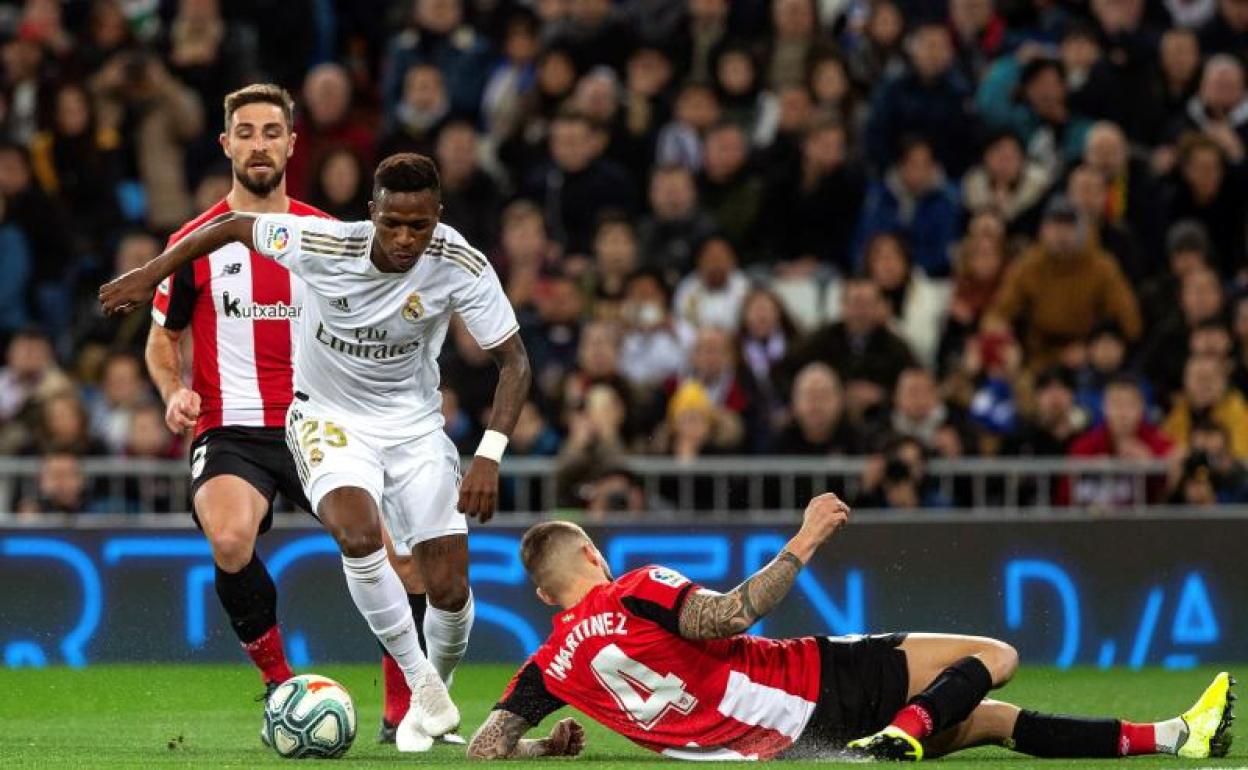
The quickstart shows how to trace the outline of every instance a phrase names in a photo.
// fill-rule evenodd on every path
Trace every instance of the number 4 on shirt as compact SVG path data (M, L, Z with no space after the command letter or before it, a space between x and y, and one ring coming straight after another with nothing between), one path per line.
M597 679L614 697L621 709L646 730L652 729L671 709L687 715L693 710L697 703L696 698L685 689L685 682L673 673L662 675L628 656L616 644L610 644L602 649L590 662Z

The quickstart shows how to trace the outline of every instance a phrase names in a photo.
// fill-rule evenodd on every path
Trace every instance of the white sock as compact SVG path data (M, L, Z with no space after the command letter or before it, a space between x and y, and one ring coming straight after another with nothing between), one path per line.
M1154 723L1154 739L1157 753L1176 754L1178 749L1180 741L1185 737L1188 729L1180 716L1166 721Z
M453 612L439 609L430 604L426 611L423 625L429 659L444 682L449 682L450 677L464 656L475 617L475 603L470 590L467 601L460 610Z
M349 591L357 607L373 632L403 671L408 684L414 691L418 685L418 673L429 663L420 649L418 636L405 589L398 575L388 561L386 551L382 549L370 555L358 558L343 556L342 561Z

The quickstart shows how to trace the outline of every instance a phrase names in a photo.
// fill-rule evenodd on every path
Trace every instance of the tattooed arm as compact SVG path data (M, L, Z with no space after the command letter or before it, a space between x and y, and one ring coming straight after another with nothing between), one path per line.
M814 498L806 508L802 527L774 560L726 594L703 590L693 592L686 599L679 616L679 633L686 639L714 639L730 637L743 632L761 618L770 613L789 592L800 570L813 556L818 547L847 521L848 506L831 493Z
M486 721L473 737L467 749L467 757L474 760L489 759L516 759L557 756L576 756L584 749L585 735L582 726L570 717L557 722L548 737L540 739L525 739L521 737L532 727L527 720L506 710L497 709L492 711Z

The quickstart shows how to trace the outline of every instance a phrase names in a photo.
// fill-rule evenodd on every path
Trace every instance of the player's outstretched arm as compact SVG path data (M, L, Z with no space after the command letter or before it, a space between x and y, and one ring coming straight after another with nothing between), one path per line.
M682 637L690 639L714 639L730 637L743 632L774 609L791 589L801 569L813 556L819 546L847 521L849 507L835 495L830 493L814 498L806 508L802 527L775 559L726 594L705 590L694 591L686 599L679 618L679 632Z
M153 291L159 282L199 256L210 253L232 242L240 242L253 249L252 227L257 215L238 212L227 212L205 223L142 267L136 268L102 286L99 292L99 301L106 314L125 312L150 299Z
M524 718L505 710L497 709L492 711L486 721L473 737L467 749L468 759L514 759L559 756L577 756L585 747L585 735L583 727L572 718L563 719L556 723L548 737L540 739L522 739L523 735L532 727Z
M499 480L499 459L502 449L515 426L529 393L532 377L530 363L526 349L518 332L488 350L499 370L499 378L494 397L487 434L461 483L458 510L469 516L475 516L483 523L490 521L497 507ZM491 457L492 452L486 446L492 435L498 443L497 456Z

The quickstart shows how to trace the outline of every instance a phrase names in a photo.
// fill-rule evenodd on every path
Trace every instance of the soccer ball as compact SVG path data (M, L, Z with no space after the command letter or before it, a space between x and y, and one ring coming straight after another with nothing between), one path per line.
M357 721L353 702L347 690L334 680L314 674L294 676L276 688L268 699L264 713L264 731L270 745L280 756L288 758L336 758L345 753L352 744L356 734Z

